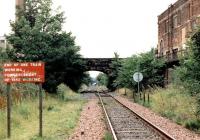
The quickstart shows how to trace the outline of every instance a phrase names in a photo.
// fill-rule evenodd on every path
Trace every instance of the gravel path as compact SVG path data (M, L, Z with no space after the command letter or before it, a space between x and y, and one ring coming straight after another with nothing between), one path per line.
M75 128L75 131L69 139L70 140L102 140L104 135L106 131L106 126L104 120L104 116L101 108L98 104L98 100L97 98L95 99L90 99L86 105L84 107L82 113L81 111L81 116L77 128Z
M132 102L127 99L123 98L124 97L115 96L116 99L125 105L133 110L137 113L144 117L148 120L154 124L159 127L166 132L176 139L179 140L200 140L200 135L197 134L181 126L176 124L171 121L156 114L147 108L144 107L140 105L136 104Z

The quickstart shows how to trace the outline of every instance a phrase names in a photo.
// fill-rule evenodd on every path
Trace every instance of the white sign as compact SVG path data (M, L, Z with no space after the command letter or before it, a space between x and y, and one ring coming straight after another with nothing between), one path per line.
M136 72L135 74L134 72L133 78L135 82L139 82L142 81L143 77L142 73L138 72Z

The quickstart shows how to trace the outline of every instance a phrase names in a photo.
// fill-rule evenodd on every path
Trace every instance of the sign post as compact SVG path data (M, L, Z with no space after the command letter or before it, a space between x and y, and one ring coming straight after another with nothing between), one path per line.
M43 112L42 108L43 104L43 100L42 89L42 85L40 82L39 87L39 136L42 137L42 133L43 123L42 119L43 121L43 114L42 116Z
M42 136L42 84L45 80L45 64L42 62L24 62L22 63L4 63L3 68L3 77L4 81L7 85L7 137L10 138L11 136L11 95L10 91L11 83L39 83L39 124L39 136L43 137Z
M11 87L10 83L7 83L7 92L6 90L7 94L6 92L7 96L7 137L10 138L11 134L11 102L10 89L10 85Z
M140 98L141 100L140 87L139 83L143 80L143 76L142 73L138 72L135 72L133 76L133 80L138 83L138 93L140 96Z

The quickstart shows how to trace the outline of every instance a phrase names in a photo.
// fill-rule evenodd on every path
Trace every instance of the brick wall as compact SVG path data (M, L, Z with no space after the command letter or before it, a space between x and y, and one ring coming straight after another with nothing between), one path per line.
M160 56L170 54L174 52L175 51L180 51L184 49L184 45L191 34L195 29L196 25L200 25L200 0L178 0L177 2L172 5L169 6L163 13L158 16L158 52L157 50L158 56Z

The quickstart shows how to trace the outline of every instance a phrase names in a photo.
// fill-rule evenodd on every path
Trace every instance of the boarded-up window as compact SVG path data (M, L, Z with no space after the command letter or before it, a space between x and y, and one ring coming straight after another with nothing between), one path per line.
M173 18L173 26L175 29L178 25L178 19L177 15L174 15Z
M186 28L183 28L182 31L182 44L186 43Z

